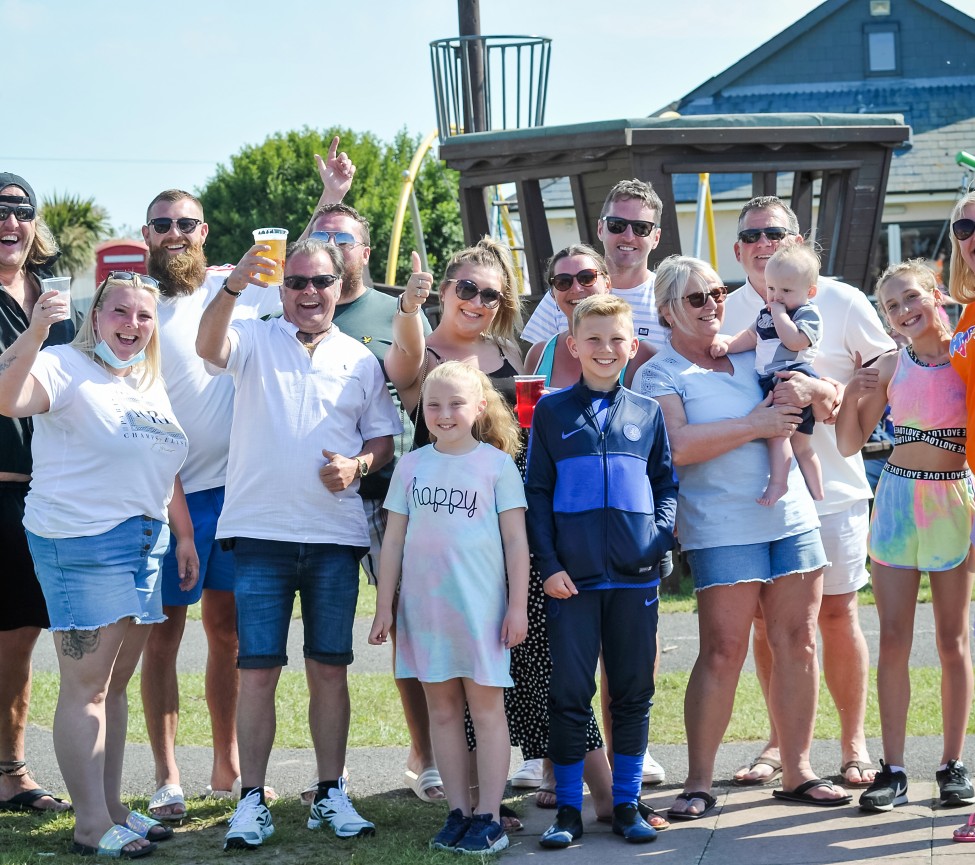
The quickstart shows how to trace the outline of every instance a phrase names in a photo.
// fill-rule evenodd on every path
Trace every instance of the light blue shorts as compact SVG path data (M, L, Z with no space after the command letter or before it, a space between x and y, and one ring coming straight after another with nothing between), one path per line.
M194 541L199 559L199 579L193 589L186 591L180 589L174 537L162 565L162 602L164 606L188 606L199 602L204 589L233 592L234 586L234 561L232 553L223 550L215 537L218 519L223 508L225 487L219 487L186 494L187 504L194 530Z
M161 560L169 545L170 533L166 524L146 516L136 516L99 535L61 539L46 538L27 532L28 543L48 609L52 631L79 630L95 630L129 617L139 624L152 624L164 621L159 577Z
M822 543L818 528L803 533L769 542L743 545L725 546L687 551L688 561L691 569L695 592L716 586L731 586L751 582L769 583L780 577L797 573L804 573L822 568L829 564Z

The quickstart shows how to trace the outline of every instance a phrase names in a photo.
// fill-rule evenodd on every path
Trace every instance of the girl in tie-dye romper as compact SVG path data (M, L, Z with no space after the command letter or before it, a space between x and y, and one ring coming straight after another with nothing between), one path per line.
M434 848L469 853L495 853L509 844L500 819L500 807L510 760L510 744L502 691L511 685L509 649L524 640L527 630L527 595L529 568L523 483L512 457L520 448L519 429L511 411L485 375L470 365L450 360L435 367L424 380L421 396L425 420L434 443L403 456L395 470L385 502L388 521L381 553L376 615L369 639L374 644L385 642L396 610L396 676L421 680L430 714L432 743L450 810L445 825L430 843ZM478 802L472 802L464 718L467 702L477 737ZM396 584L400 583L399 602L394 605Z
M909 665L920 572L930 574L937 643L942 671L943 756L936 774L942 807L975 803L975 794L961 755L972 698L973 679L968 622L973 580L971 541L974 508L971 476L965 460L966 420L965 386L949 362L950 330L942 309L943 298L932 271L921 261L911 261L889 267L878 281L879 306L893 329L910 341L907 348L881 356L873 368L858 367L847 389L836 427L839 450L849 457L861 448L889 402L895 426L895 446L878 485L871 523L869 547L873 587L880 621L880 647L877 678L884 754L881 771L859 802L862 810L887 811L908 801L904 754L910 690Z

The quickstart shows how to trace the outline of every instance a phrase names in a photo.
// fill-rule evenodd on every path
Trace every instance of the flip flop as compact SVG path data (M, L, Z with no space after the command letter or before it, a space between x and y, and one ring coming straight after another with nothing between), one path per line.
M965 826L954 830L952 840L956 842L975 842L975 812L969 816Z
M440 774L436 767L429 767L418 774L408 769L404 772L404 781L407 787L412 790L421 801L429 803L445 801L445 795L431 796L426 791L434 787L443 787L443 782Z
M135 811L130 811L124 826L150 842L162 842L174 838L174 831L172 827L164 825L157 820Z
M155 819L167 822L181 822L186 816L186 804L184 794L180 784L166 784L159 788L153 795L148 804L149 815ZM157 810L169 806L179 806L180 810L170 814L162 814L156 813Z
M822 799L812 796L809 791L818 787L834 789L836 785L830 780L816 778L805 782L790 791L784 790L776 790L772 792L773 797L785 801L806 804L821 807L838 807L852 803L852 796L848 794L836 799Z
M0 801L0 811L13 812L20 812L59 813L65 810L72 810L69 802L69 809L58 809L38 807L36 804L38 800L47 797L58 803L64 803L68 801L57 797L43 788L36 788L16 794L11 799Z
M877 769L872 763L855 760L851 760L842 764L840 768L840 776L844 785L854 787L869 787L873 782L873 778L868 780L864 779L864 772L869 771L876 773ZM846 776L847 771L855 768L862 779L858 782L850 781Z
M535 806L541 809L552 810L557 809L557 801L555 797L555 790L548 786L542 785L535 792L534 800ZM539 794L546 794L552 797L550 803L544 804L539 798Z
M70 852L82 856L104 856L117 859L134 859L149 855L156 849L156 843L150 843L133 852L127 851L123 849L126 845L134 841L142 840L142 836L123 826L115 825L102 836L97 847L82 844L78 842L73 842Z
M506 832L514 832L521 831L524 827L516 811L505 804L501 804L499 811L500 822Z
M777 758L760 756L753 761L750 765L741 767L735 774L743 770L746 772L752 772L759 766L767 766L772 770L768 775L758 778L752 779L733 777L731 782L737 786L761 786L773 783L781 777L782 773L782 764Z
M670 827L671 825L668 820L641 800L637 802L639 815L653 828L659 832ZM612 816L597 817L597 822L607 824L612 823Z
M668 809L667 816L670 820L697 820L703 818L717 806L717 799L708 792L702 791L693 791L695 792L681 793L675 798L689 803L694 800L699 800L705 803L705 807L700 813L690 813L685 811L677 812L672 809Z

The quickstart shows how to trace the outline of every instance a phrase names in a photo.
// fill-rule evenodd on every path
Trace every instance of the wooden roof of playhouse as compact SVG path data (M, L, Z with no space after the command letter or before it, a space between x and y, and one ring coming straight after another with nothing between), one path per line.
M673 187L675 176L705 172L751 175L753 195L775 194L780 173L793 174L791 202L804 233L812 229L813 205L817 203L816 239L822 248L823 272L864 288L868 286L871 254L880 230L883 201L893 150L907 145L911 131L900 115L813 114L755 114L621 120L460 135L447 139L440 147L440 158L461 173L460 206L468 243L489 232L490 219L485 190L497 184L516 183L518 208L533 296L545 291L544 271L553 250L539 183L568 176L581 241L596 244L596 225L604 198L618 180L636 177L652 183L663 201L661 241L651 257L652 268L666 256L681 252Z

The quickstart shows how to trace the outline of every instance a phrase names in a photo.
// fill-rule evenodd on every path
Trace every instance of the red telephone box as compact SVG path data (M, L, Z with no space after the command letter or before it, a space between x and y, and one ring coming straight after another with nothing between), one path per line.
M111 240L103 242L96 247L95 284L99 285L107 277L109 272L123 270L143 274L147 273L148 246L140 240L130 240Z

